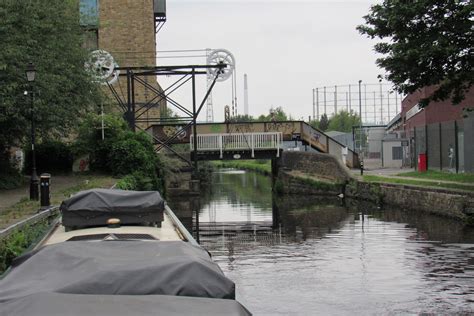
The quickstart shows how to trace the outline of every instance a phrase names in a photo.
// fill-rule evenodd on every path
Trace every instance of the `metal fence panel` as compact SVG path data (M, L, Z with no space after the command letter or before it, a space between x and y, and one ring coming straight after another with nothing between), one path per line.
M427 126L428 138L428 146L427 150L428 160L428 169L439 169L441 160L440 153L441 148L440 139L440 125L436 123L437 124L431 124Z
M470 116L463 119L464 145L464 168L466 172L474 173L474 145L473 147L474 141L474 115L470 113Z
M418 158L419 154L426 153L426 132L425 127L416 127L415 130L415 154L414 159L416 166L417 168L418 166Z
M464 160L465 155L464 152L465 148L464 147L464 125L462 120L456 122L457 126L457 151L455 154L457 155L458 163L458 172L463 172L465 171Z
M442 168L444 170L448 170L455 171L456 165L455 160L456 162L455 151L455 142L456 144L455 135L455 129L454 122L442 122L441 125L441 146Z

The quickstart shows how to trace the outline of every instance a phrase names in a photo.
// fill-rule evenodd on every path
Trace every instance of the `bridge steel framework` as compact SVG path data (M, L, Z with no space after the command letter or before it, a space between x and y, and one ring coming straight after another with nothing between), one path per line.
M192 128L194 135L197 135L196 125L198 117L220 74L228 65L222 63L215 65L191 65L169 66L141 67L119 67L115 69L120 71L120 77L126 77L127 92L126 96L121 96L112 84L107 83L110 90L124 114L124 118L133 132L137 129L144 130L136 123L153 123L156 125L164 125L172 123L178 123L185 129ZM166 148L191 166L193 166L191 161L179 153L174 150L171 146L181 133L179 129L164 138L158 138L152 134L155 143L157 143L156 151ZM162 115L150 118L144 115L149 112L152 107L159 107L164 99L167 105L172 105L185 115L178 117L166 117ZM196 89L196 75L208 75L208 70L212 70L217 74L211 82L202 100L199 104L197 102ZM170 96L174 92L185 85L191 80L192 88L192 109L188 109L185 105L179 103ZM180 76L171 85L162 91L161 91L143 79L148 76ZM147 103L138 105L135 100L135 85L141 85L153 93L152 97ZM197 155L194 155L194 168L197 169ZM197 143L195 143L193 148L197 148Z

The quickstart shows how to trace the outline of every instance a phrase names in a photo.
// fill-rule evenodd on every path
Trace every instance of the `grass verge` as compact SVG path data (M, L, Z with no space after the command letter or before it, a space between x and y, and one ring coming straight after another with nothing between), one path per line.
M51 204L56 205L60 204L62 200L79 191L95 188L109 188L118 180L109 176L97 175L81 175L79 176L74 176L77 184L62 190L54 191L54 183L53 183L51 195ZM36 213L40 206L38 201L31 201L26 197L17 203L7 208L0 213L0 229L3 229L11 225Z
M371 182L376 182L389 183L409 185L413 185L425 187L431 187L451 189L465 190L470 191L474 191L474 185L470 185L459 183L461 184L454 183L450 183L435 181L418 180L414 179L413 180L409 179L400 179L392 177L387 177L371 175L364 175L363 177L364 181Z
M253 171L267 175L271 174L271 161L249 160L239 160L237 161L233 160L231 161L219 161L213 162L213 165L218 168L232 168L249 170Z
M444 172L440 171L429 170L425 172L413 172L403 173L397 174L397 176L404 177L411 177L415 178L435 180L450 181L464 183L469 183L474 185L474 174L468 173L458 173L460 174Z

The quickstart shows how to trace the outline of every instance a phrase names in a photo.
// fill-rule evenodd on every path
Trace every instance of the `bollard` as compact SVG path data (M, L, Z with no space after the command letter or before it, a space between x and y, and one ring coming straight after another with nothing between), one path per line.
M40 205L42 208L45 207L50 206L50 181L51 175L47 173L44 173L40 175L40 195L41 193L40 201Z

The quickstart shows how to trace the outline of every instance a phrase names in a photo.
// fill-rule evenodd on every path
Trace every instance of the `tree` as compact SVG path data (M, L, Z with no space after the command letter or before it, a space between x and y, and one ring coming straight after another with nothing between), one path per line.
M325 112L321 117L318 128L322 131L326 131L328 129L329 125L329 120Z
M12 1L0 1L0 35L2 46L0 53L0 161L8 161L8 149L12 146L21 146L23 142L28 143L29 127L31 122L30 99L24 96L24 91L29 89L25 76L26 65L30 62L34 62L37 72L34 87L35 96L34 113L37 129L37 133L40 137L60 137L67 136L77 124L77 120L85 113L91 110L100 98L100 87L93 82L83 67L88 53L83 47L84 32L79 23L79 8L77 0L46 0Z
M252 122L256 120L250 115L237 115L230 118L230 122Z
M352 126L360 126L360 116L352 111L350 112L343 110L336 114L330 119L327 130L332 131L338 131L348 133L352 132Z
M318 129L319 128L320 120L318 119L314 119L316 120L311 120L309 123L309 125L313 127L314 128Z
M378 38L384 41L374 46L376 52L381 53L384 57L377 59L377 64L388 72L387 79L393 82L399 92L410 93L427 86L435 86L435 92L421 101L421 105L426 106L431 101L450 99L455 105L462 101L467 90L472 86L474 78L472 70L472 62L474 39L472 24L474 8L474 2L466 0L422 0L412 1L384 0L382 4L372 6L369 14L364 17L366 24L357 27L360 33L372 38Z
M273 121L287 121L293 119L284 112L283 108L279 106L275 108L271 107L268 115L260 115L257 119L257 121L268 121L272 122Z

